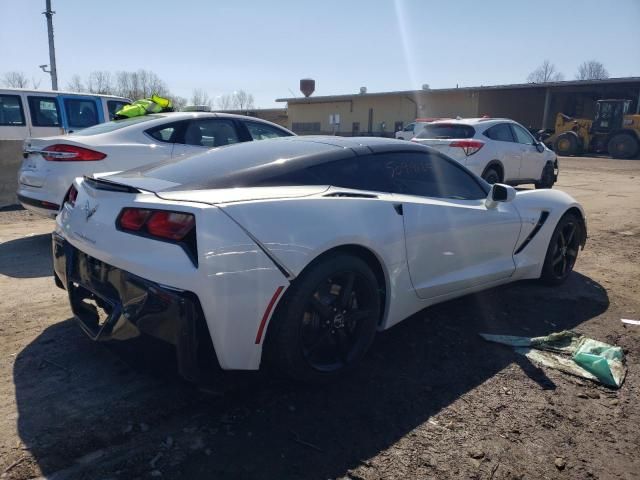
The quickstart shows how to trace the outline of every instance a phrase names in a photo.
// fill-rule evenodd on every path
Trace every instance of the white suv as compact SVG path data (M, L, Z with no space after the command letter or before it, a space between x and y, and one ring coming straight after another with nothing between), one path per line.
M424 126L422 130L412 141L433 147L459 162L490 183L507 183L513 185L532 183L538 188L551 188L557 179L558 171L558 162L556 154L539 142L522 126L513 120L492 118L471 118L463 119L437 121Z

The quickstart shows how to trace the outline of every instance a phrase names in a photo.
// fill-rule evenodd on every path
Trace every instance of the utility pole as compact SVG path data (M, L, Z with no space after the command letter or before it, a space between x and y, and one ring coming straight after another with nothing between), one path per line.
M51 10L51 0L46 0L46 11L42 13L47 17L48 40L49 46L50 68L49 72L51 76L52 90L58 90L57 71L56 65L55 50L54 42L53 25L52 17L55 12Z

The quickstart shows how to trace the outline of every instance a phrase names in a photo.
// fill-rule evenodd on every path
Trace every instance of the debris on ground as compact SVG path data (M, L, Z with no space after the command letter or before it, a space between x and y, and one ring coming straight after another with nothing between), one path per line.
M624 364L624 355L621 348L583 336L575 332L567 330L540 337L525 337L505 335L479 334L486 340L514 347L516 352L525 356L536 364L547 366L567 373L601 383L610 387L619 388L623 383L626 373L626 368Z
M640 320L630 319L622 318L621 321L623 323L632 325L636 325L640 326Z

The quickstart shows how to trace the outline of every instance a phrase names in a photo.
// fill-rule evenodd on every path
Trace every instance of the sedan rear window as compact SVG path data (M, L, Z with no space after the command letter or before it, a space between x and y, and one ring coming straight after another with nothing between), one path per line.
M142 116L119 120L98 124L74 133L77 136L88 136L112 132L113 131L132 125L160 118L162 116L150 115Z
M426 124L420 134L416 138L429 139L453 139L472 138L475 134L475 129L469 125L457 124Z

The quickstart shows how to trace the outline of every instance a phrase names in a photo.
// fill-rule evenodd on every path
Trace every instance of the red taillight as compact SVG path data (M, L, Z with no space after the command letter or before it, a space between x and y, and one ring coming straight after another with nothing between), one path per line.
M151 211L149 210L133 208L127 208L122 211L118 222L120 227L125 230L135 231L139 231L144 225L151 213Z
M42 155L43 158L48 161L96 161L104 159L107 155L103 153L89 149L72 145L62 144L56 144L44 148Z
M478 140L466 139L462 139L460 140L456 140L452 141L449 145L451 147L456 147L461 148L464 152L466 156L472 155L479 151L484 145L484 142Z
M118 227L123 230L142 233L152 236L175 241L183 240L190 232L193 228L195 224L195 217L191 214L187 213L131 208L126 208L122 210L117 222Z
M148 232L152 235L178 241L183 239L193 227L195 223L195 217L191 214L172 212L159 211L152 214L146 225Z
M71 206L74 206L77 198L78 192L76 188L72 185L70 189L68 194L67 201Z

